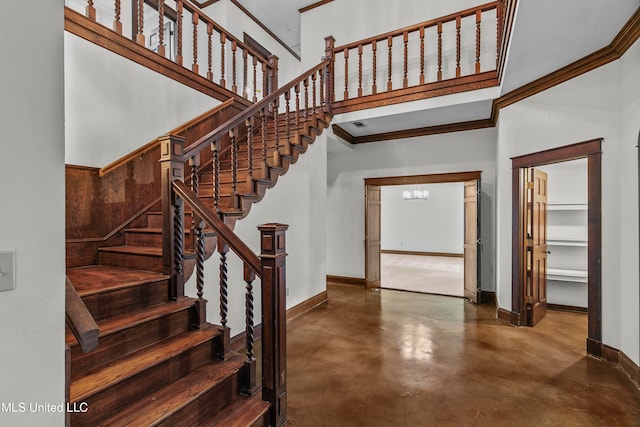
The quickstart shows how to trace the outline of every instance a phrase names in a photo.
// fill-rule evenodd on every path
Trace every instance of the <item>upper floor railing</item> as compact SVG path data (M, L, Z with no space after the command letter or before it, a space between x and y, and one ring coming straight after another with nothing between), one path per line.
M370 107L385 103L403 102L425 96L425 88L430 85L430 89L459 87L429 95L441 95L471 88L476 89L486 85L497 85L497 67L499 62L502 39L502 17L505 0L499 0L397 30L336 47L333 38L327 38L327 47L333 63L335 83L333 103L334 111L338 113L365 103Z
M257 101L277 87L278 65L277 57L273 56L267 58L255 49L238 39L208 16L188 0L66 0L66 5L76 11L112 30L119 35L124 36L218 85L253 102Z

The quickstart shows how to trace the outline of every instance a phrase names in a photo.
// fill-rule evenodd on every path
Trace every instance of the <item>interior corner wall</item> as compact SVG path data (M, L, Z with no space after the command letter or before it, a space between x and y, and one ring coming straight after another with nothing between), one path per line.
M456 254L462 254L464 250L464 188L463 183L450 183L430 184L420 185L420 189L429 192L429 197L424 200L403 200L403 191L410 190L413 186L382 186L381 191L381 250L389 250Z
M65 213L63 69L63 0L38 1L36 8L32 2L16 2L10 7L11 12L0 28L0 49L3 58L0 64L0 91L3 100L0 104L0 127L4 135L0 150L0 177L3 200L0 212L0 252L16 250L16 289L0 292L0 374L2 385L0 389L0 426L63 426L65 418L64 412L31 411L29 403L60 405L65 403L65 242L64 229ZM10 407L16 411L6 411Z
M253 205L248 215L236 223L234 231L256 254L260 253L260 233L256 226L267 223L278 223L287 224L289 228L286 233L286 276L288 293L285 304L288 309L326 290L326 197L327 191L326 184L327 162L326 140L328 130L325 130L289 168L286 174L278 178L276 185L268 190L261 201ZM229 324L232 336L244 331L244 293L243 266L236 254L229 254ZM209 302L207 315L210 322L219 324L219 300L217 280L205 284L205 297ZM215 254L206 262L205 270L207 277L216 277L219 266L219 256ZM255 322L260 323L260 286L258 278L254 284L255 294ZM191 295L196 295L193 275L185 289Z
M215 99L70 33L64 32L65 93L66 139L65 163L96 167L103 167L221 103Z
M364 183L365 178L474 171L481 171L481 236L483 243L481 258L482 271L480 280L482 289L492 292L495 288L494 265L495 261L494 240L495 155L496 129L490 128L477 130L357 145L349 150L328 153L327 168L327 274L331 275L364 278L364 218L365 214Z
M640 43L636 42L622 58L501 110L498 126L497 169L497 286L499 306L511 310L511 157L527 154L597 138L603 137L602 150L602 313L603 343L621 350L638 364L640 357L640 332L638 282L638 215L637 160L638 124L640 120L640 82L637 78L637 67L640 62Z

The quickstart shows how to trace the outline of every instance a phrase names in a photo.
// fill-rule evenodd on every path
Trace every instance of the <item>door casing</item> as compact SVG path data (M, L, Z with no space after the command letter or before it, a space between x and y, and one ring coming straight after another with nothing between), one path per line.
M435 174L389 177L365 178L365 195L369 193L369 187L377 187L395 185L431 184L440 183L465 182L474 180L480 182L481 176L481 171L471 171L467 172L462 172ZM365 253L365 262L373 257L377 257L379 266L380 253L375 254L369 253L370 248L365 239L364 243ZM367 267L365 264L365 282L375 284L376 277L368 277ZM478 290L480 290L481 284L479 271L480 265L478 261L478 276L477 278ZM369 213L365 207L365 224L367 224L372 220L368 217Z
M601 166L601 145L603 137L512 158L512 294L511 323L524 327L525 318L524 283L524 259L525 243L523 237L524 216L522 210L524 194L522 190L521 169L535 167L577 159L586 158L588 163L588 286L588 322L587 353L598 357L602 356L602 300L601 277L601 257L602 237L601 233L602 199Z

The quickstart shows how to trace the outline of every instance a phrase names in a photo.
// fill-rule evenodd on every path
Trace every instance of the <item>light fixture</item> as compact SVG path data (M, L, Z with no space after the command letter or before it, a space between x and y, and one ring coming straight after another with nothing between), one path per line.
M411 189L412 190L407 190L403 191L403 199L406 200L424 200L428 198L429 194L430 193L426 190L421 190L419 186L420 185L414 184Z

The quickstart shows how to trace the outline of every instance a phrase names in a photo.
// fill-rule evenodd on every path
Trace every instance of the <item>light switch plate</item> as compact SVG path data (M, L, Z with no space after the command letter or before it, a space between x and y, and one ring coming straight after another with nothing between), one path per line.
M15 259L15 251L0 251L0 291L6 291L15 289L16 283L15 276L16 278Z

